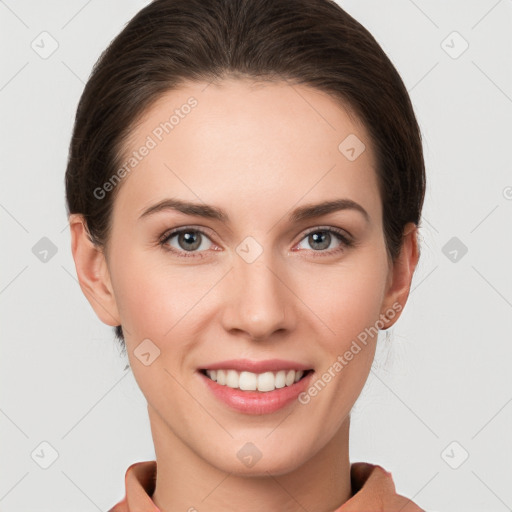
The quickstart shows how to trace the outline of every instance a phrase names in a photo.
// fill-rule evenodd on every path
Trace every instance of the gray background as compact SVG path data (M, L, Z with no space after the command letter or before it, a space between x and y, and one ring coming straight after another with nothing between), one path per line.
M511 132L512 110L512 0L467 1L349 0L338 2L376 37L399 71L411 95L423 135L428 183L422 231L422 253L408 303L388 342L382 335L370 378L352 413L351 458L380 464L392 472L397 490L430 511L512 511L512 388L511 355L512 307L511 236L512 202ZM103 49L146 1L54 0L45 2L0 0L1 66L0 70L1 150L0 216L4 242L1 254L0 303L2 318L0 424L0 511L105 511L124 496L124 473L132 462L154 458L145 400L119 354L111 328L99 322L77 283L64 204L64 173L75 108L91 68Z

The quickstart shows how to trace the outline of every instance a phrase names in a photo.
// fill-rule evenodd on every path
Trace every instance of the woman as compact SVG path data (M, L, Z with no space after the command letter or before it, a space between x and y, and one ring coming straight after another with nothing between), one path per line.
M422 510L415 503L396 493L390 473L377 465L349 462L350 411L365 384L374 357L378 332L394 325L405 305L419 254L417 234L425 190L425 175L420 131L406 90L395 68L370 33L331 0L156 0L138 12L102 55L86 85L78 107L65 177L73 255L81 288L101 321L112 326L128 355L130 366L146 399L157 460L131 465L126 474L126 498L111 510L301 511Z

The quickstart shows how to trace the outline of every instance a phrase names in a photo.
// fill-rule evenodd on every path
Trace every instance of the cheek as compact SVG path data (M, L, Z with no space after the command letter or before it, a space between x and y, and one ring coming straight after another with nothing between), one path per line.
M123 262L116 270L113 284L116 294L116 300L123 327L127 329L126 342L134 348L145 338L153 340L161 349L165 349L165 344L172 341L174 346L186 333L190 334L190 318L201 310L201 300L219 279L218 271L177 264L170 264L163 258L154 258L141 251L137 254L134 250L129 256L118 260Z
M375 353L378 331L375 323L379 318L386 277L385 269L374 258L370 265L355 266L340 268L336 274L327 279L324 286L309 295L311 307L330 329L322 328L326 335L316 338L323 354L316 377L303 399L309 401L318 418L330 418L319 426L325 439L331 438L338 430L359 396L369 375Z
M342 350L366 328L372 326L379 318L383 301L387 276L387 270L382 260L377 257L379 250L369 250L343 262L336 266L329 267L320 265L315 269L296 274L297 284L297 294L319 319L322 328L322 332L326 332L325 340L330 340L330 352Z
M142 253L138 255L133 253L123 258L118 258L122 263L118 265L113 276L113 284L116 295L116 300L123 327L128 332L125 336L127 343L135 344L145 338L156 339L161 339L165 333L169 331L179 316L183 315L183 303L188 289L181 284L179 274L175 271L172 276L162 268L152 263L150 259Z
M166 263L164 258L156 262L142 251L138 253L133 251L123 251L126 257L119 257L114 261L120 261L112 275L117 304L123 326L132 336L134 343L146 338L164 341L170 330L196 306L198 302L219 280L219 270L208 266L200 267ZM378 319L383 295L387 271L376 247L368 247L366 250L342 260L336 265L301 263L291 269L285 281L290 280L290 285L300 302L304 304L317 318L320 329L326 333L327 338L333 338L334 349L342 349L342 345Z

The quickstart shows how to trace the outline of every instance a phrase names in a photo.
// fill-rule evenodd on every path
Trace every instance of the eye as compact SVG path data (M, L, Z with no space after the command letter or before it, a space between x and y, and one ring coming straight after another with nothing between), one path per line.
M175 254L179 257L204 257L207 250L212 248L213 244L211 240L203 230L190 227L183 227L166 233L160 238L159 243L163 248ZM301 250L300 244L306 242L310 247L313 252L313 256L322 256L336 254L354 245L354 243L350 238L346 236L344 231L333 227L316 227L309 231L297 246Z
M342 230L335 228L330 228L316 227L308 232L303 239L312 249L315 252L320 254L314 254L314 256L319 256L327 254L332 254L340 252L353 245L352 240L347 237ZM300 248L300 244L296 247ZM336 241L339 244L336 246Z
M202 257L202 254L197 254L197 252L201 253L213 246L211 241L204 231L194 228L180 228L164 234L159 243L166 249L175 253L181 257L197 256Z

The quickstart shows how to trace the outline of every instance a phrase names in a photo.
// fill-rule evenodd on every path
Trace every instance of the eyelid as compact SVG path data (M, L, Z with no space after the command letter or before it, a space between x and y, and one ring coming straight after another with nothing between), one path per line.
M187 229L197 231L211 238L213 231L209 228L204 226L194 225L183 225L165 231L158 239L161 243L172 235L180 232ZM339 234L344 235L348 235L349 239L354 239L351 233L344 229L333 226L322 225L318 225L307 229L306 231L301 232L301 238L297 239L297 243L303 239L306 236L313 232L324 230L327 231L333 231Z
M158 237L158 241L161 243L170 237L183 231L189 230L192 231L197 231L211 239L212 237L213 230L204 226L190 225L182 225L184 226L179 226L165 231L163 234Z
M340 243L348 248L356 244L354 238L350 233L344 229L333 226L317 225L309 228L305 231L301 232L301 236L294 245L294 247L307 237L311 233L325 231L334 233L339 239ZM209 233L211 229L203 226L185 225L166 230L158 239L158 245L165 246L170 238L185 231L195 231L207 237L213 244L217 245L214 241ZM204 257L204 253L208 252L207 250L201 251L184 251L169 247L166 247L166 250L185 257L195 256L198 257ZM330 255L338 249L326 251L320 251L314 256Z
M308 229L304 232L301 235L300 241L311 233L319 231L327 231L334 232L350 241L351 241L355 238L347 230L333 226L322 225L318 225Z

